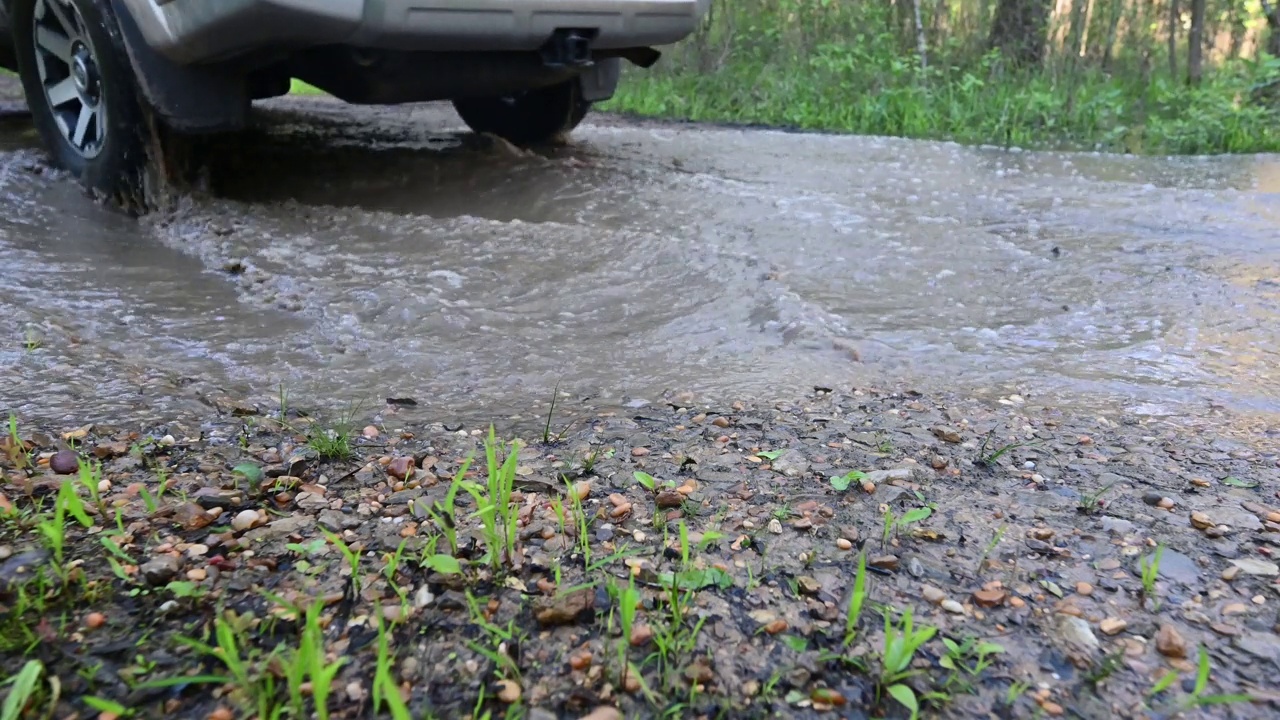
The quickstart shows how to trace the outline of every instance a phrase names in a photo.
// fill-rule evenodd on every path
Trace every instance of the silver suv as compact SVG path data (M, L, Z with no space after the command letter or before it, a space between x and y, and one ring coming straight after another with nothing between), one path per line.
M296 77L349 103L382 104L450 100L469 127L520 144L535 144L574 129L593 103L613 96L622 59L647 68L659 59L654 47L675 42L695 31L712 0L0 0L0 65L19 73L36 127L55 163L73 173L86 187L114 196L137 187L145 170L152 138L170 135L219 133L244 127L251 100L285 95Z

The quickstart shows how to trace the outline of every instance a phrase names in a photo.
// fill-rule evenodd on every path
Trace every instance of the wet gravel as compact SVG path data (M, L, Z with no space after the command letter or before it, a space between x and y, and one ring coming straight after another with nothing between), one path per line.
M28 474L6 462L0 543L6 674L34 657L62 682L58 716L85 710L84 695L112 698L146 716L237 717L254 703L232 683L146 686L144 681L226 671L217 661L182 644L177 636L209 637L219 619L243 623L243 657L265 669L269 652L290 653L303 633L287 609L320 600L323 642L333 658L345 658L328 701L334 717L368 716L378 657L378 617L388 620L392 676L413 716L459 717L478 706L499 714L515 704L534 717L644 717L661 715L759 717L907 717L878 687L885 631L882 610L938 632L916 652L908 684L938 717L1164 717L1193 690L1200 647L1212 665L1208 693L1244 694L1251 700L1213 707L1214 717L1270 717L1277 709L1280 500L1276 454L1154 421L1115 422L1029 407L1019 397L988 403L909 391L845 388L774 405L709 400L685 392L631 412L559 410L549 442L526 425L514 472L515 551L491 566L471 495L457 493L457 552L429 510L446 506L452 478L473 454L472 479L486 482L482 429L403 423L395 406L348 419L353 456L323 461L305 439L334 426L335 418L284 411L225 400L221 410L148 425L20 428L37 467ZM37 614L15 592L50 553L33 526L66 479L63 452L79 456L100 463L101 506L87 499L91 528L68 522L65 564L72 577ZM860 556L867 562L867 604L846 647L846 615ZM629 644L622 639L619 602L630 585L640 597ZM950 661L945 640L999 645L973 673L978 657L965 651ZM1171 669L1183 678L1152 699L1146 693ZM1144 590L1141 566L1159 551L1155 582ZM112 572L104 539L126 555ZM359 555L354 574L335 538ZM671 583L685 588L673 620ZM455 556L459 567L441 566L431 555ZM904 520L885 535L885 515Z

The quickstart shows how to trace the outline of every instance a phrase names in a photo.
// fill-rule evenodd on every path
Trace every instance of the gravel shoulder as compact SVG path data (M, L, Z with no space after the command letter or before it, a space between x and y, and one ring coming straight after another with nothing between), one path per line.
M1010 398L991 404L901 390L819 390L793 403L767 407L673 395L665 404L623 411L556 411L548 440L530 426L512 454L506 427L486 458L487 429L400 422L397 405L339 419L230 402L202 414L131 426L17 427L4 446L0 531L0 672L11 678L28 667L28 700L23 717L462 717L909 717L913 701L923 717L1273 717L1277 709L1280 506L1275 455L1270 451L1156 424L1072 417Z

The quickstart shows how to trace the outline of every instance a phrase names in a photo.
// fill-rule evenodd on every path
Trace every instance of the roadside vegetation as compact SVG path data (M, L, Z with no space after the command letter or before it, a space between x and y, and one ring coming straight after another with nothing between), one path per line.
M880 0L868 1L743 0L716 3L699 33L674 47L651 69L628 68L618 94L603 108L653 117L741 123L1049 149L1094 149L1112 152L1178 154L1238 153L1280 150L1280 7L1267 0Z

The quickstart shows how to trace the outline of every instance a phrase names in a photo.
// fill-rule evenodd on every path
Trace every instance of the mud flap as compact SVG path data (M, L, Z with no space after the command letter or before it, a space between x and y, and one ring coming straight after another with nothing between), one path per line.
M247 120L248 98L244 80L238 76L209 67L179 65L162 56L147 45L136 23L121 0L110 0L110 5L116 18L129 60L140 92L147 103L169 128L182 132L199 133L228 131L243 128Z
M600 102L610 99L613 95L619 82L621 62L620 58L612 57L598 60L587 70L578 77L582 99L589 102Z

